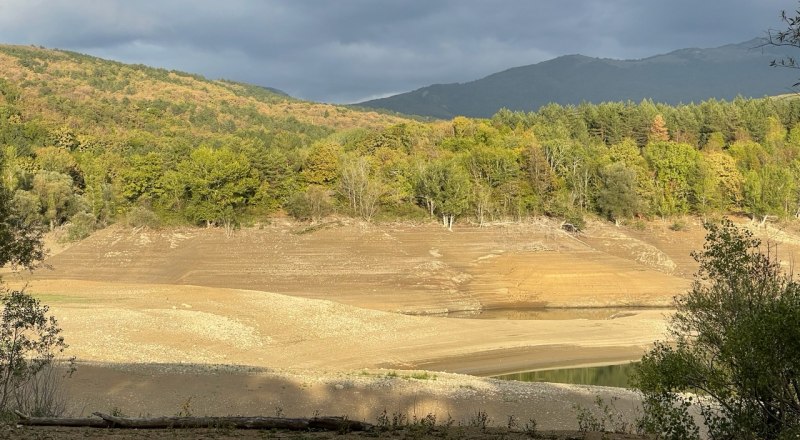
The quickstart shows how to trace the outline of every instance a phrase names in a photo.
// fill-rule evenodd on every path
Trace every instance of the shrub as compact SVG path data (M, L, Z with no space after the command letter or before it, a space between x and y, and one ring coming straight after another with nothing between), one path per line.
M31 381L37 380L37 376L52 364L56 355L62 352L67 346L60 335L61 331L55 318L47 315L49 308L24 291L5 291L0 299L3 308L0 320L0 411L8 410L13 401L23 393L25 388L31 386Z
M585 228L586 224L584 219L582 215L578 213L571 213L567 215L562 223L562 229L568 232L577 233L582 232Z
M669 393L647 394L643 402L643 415L637 422L638 431L653 434L659 439L670 440L700 440L700 431L689 411L694 401L692 396L687 397Z
M573 407L576 411L576 415L578 423L578 430L585 434L588 432L601 432L628 433L631 428L624 415L616 406L618 398L612 397L608 403L601 396L596 396L594 402L594 408L584 406L577 404Z
M67 227L66 239L69 241L77 241L87 237L96 229L97 221L93 214L85 212L77 213L71 218L70 223Z
M675 220L669 227L670 230L675 231L682 231L686 230L688 225L687 224L685 220L681 219L677 220Z
M318 186L313 186L303 193L296 193L287 201L286 206L287 213L298 220L319 220L332 212L332 204L330 200L329 192L323 188Z
M59 417L65 415L67 404L67 397L64 393L64 380L72 375L74 371L74 363L70 360L57 360L47 364L39 371L21 384L14 392L15 409L27 415L35 417Z
M141 206L135 206L127 213L126 218L127 225L134 228L141 227L147 227L153 229L160 227L160 221L157 214L148 208Z
M661 438L697 438L697 430L688 409L695 403L712 438L761 439L780 439L800 433L800 293L800 284L782 271L772 248L761 249L761 243L748 231L739 229L726 219L720 224L707 224L706 243L702 251L693 253L700 266L692 287L686 295L675 299L676 312L671 319L669 328L670 342L659 342L643 358L633 383L644 393L646 428ZM684 393L701 393L703 397L692 402Z

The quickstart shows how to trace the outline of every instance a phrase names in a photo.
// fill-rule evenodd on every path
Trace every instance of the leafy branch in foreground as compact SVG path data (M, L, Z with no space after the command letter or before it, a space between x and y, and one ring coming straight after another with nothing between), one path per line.
M705 249L692 255L701 265L688 295L676 298L676 312L671 319L669 333L671 342L659 342L643 358L636 377L636 387L643 392L645 407L644 427L659 438L698 438L700 432L688 410L696 404L712 439L782 439L800 435L800 301L800 285L791 275L784 272L775 257L774 248L766 247L748 231L739 228L726 219L720 225L708 224Z
M37 375L53 364L55 357L67 347L61 334L61 330L55 318L48 315L48 306L40 304L38 300L22 291L12 291L3 292L0 302L3 308L0 323L0 411L8 410L14 400L24 388L37 379ZM48 412L44 409L36 408L40 412Z

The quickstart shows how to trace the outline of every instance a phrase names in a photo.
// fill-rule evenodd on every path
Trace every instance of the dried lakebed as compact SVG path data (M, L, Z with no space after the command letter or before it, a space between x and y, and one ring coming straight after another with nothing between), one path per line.
M7 282L29 283L28 290L46 301L64 329L70 352L82 362L70 386L74 413L119 409L129 415L174 414L188 401L196 415L274 414L279 407L287 416L306 417L317 411L373 420L377 409L467 417L476 410L485 410L498 422L513 414L524 420L533 415L545 429L574 429L573 402L591 402L597 392L634 399L623 390L537 383L522 383L458 374L491 375L515 371L623 362L638 359L651 342L664 336L664 310L637 307L664 307L689 285L694 266L688 252L702 246L703 231L695 224L680 232L655 223L646 232L592 223L581 236L568 235L547 219L527 224L496 225L486 228L457 226L452 234L434 225L338 223L303 234L301 225L279 221L226 236L223 231L200 229L149 231L111 227L64 249L56 247L47 262L54 270L41 270L23 279L6 274ZM550 319L456 319L411 315L456 310L504 309L526 310L545 305ZM800 256L800 239L790 233L781 254Z

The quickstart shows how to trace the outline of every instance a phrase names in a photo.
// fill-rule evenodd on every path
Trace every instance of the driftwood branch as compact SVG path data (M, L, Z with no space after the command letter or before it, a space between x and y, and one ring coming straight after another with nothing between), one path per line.
M115 428L152 429L207 428L250 429L274 429L296 431L316 430L333 431L363 431L371 429L372 425L367 423L349 420L343 417L317 417L309 419L301 418L255 417L171 417L137 418L119 417L97 412L92 414L97 418L70 418L30 417L23 414L17 413L20 418L19 424L34 426L98 427Z

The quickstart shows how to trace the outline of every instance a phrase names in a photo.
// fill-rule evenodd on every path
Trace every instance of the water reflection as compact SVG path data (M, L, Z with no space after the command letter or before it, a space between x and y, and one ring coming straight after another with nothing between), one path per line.
M594 385L616 387L628 387L630 378L633 372L636 363L627 363L629 364L611 365L595 367L572 368L536 371L495 376L495 378L505 380L512 380L530 382L547 382L573 384Z

